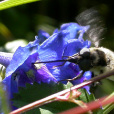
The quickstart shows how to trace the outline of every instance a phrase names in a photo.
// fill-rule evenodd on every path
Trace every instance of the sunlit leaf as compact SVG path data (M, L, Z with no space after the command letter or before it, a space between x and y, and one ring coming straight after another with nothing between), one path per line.
M4 0L0 2L0 10L6 9L9 8L20 5L32 2L38 1L40 0Z
M8 103L6 96L6 94L4 90L3 91L3 87L1 83L0 85L0 114L4 114L2 113L7 114L10 112L10 111Z

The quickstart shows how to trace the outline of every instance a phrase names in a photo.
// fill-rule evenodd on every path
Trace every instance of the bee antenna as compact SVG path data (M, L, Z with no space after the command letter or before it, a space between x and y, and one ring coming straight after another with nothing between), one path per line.
M43 61L35 62L34 64L46 63L59 62L65 62L69 60L65 59L63 60L59 60L47 61Z

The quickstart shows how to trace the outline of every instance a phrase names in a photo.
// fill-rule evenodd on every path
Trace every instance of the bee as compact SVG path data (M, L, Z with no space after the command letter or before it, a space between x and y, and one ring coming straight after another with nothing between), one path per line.
M93 43L94 47L88 48L83 48L80 52L68 57L68 58L63 60L49 61L41 62L37 62L34 64L39 63L43 63L60 62L68 62L66 61L73 63L78 64L81 70L83 70L83 72L88 71L92 71L93 75L96 76L100 74L104 73L108 71L114 70L114 52L108 49L103 47L99 47L99 44L102 36L104 32L104 26L101 20L101 18L97 10L96 10L92 8L85 11L78 15L76 19L78 23L82 26L90 25L89 31L88 29L84 37L88 39ZM114 76L109 77L114 81Z
M80 59L79 65L81 69L92 71L93 75L96 76L103 73L113 70L114 70L114 52L108 49L103 47L99 47L100 42L102 39L103 34L105 30L104 28L104 24L103 23L100 15L98 11L92 8L90 9L89 9L83 12L78 16L77 16L76 20L79 21L77 22L83 26L88 25L90 25L90 27L86 34L88 35L86 37L93 43L94 47L89 48L87 52L87 49L83 49L80 51L80 55L82 59L83 58L82 60ZM114 81L114 76L112 76L110 77L108 78ZM86 61L85 63L83 62ZM88 60L88 64L87 62Z

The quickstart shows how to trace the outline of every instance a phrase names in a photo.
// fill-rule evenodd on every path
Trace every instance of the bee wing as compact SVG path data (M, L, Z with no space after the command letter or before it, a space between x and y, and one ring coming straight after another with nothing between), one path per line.
M77 22L82 26L90 25L90 27L86 33L86 35L84 36L89 37L86 39L90 39L95 46L98 47L99 45L99 43L104 32L104 27L102 26L104 26L102 21L100 20L102 20L97 10L96 10L92 8L90 9L89 9L83 12L76 17Z

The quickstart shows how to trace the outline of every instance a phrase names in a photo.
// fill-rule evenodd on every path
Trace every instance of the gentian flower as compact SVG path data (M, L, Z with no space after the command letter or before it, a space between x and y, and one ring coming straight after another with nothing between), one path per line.
M88 30L89 26L80 26L76 23L66 23L68 24L63 24L60 29L60 32L57 28L54 32L52 36L51 36L41 44L38 50L39 54L39 57L41 61L48 61L59 60L64 59L64 56L72 56L74 54L78 53L83 47L89 48L91 44L91 42L87 40L85 42L83 38L84 33ZM61 65L64 63L62 62L56 62L54 63L47 63L46 65L49 70L57 80L58 81L64 80L67 79L71 79L75 77L80 73L80 69L79 66L73 63L66 62L64 65ZM90 73L89 71L85 73L84 76L79 79L72 81L72 84L75 85L80 83L91 78L91 71ZM86 86L87 91L89 92L89 86ZM53 70L53 66L58 66L54 69ZM66 84L68 82L66 81L62 82Z
M36 82L40 83L41 82L45 82L49 83L51 81L56 81L56 80L44 65L39 65L39 68L34 65L33 63L35 63L38 58L38 41L37 38L34 42L30 42L27 46L23 47L19 47L14 54L12 59L9 65L6 70L6 75L4 80L3 81L3 85L4 83L11 99L13 97L13 93L19 92L18 91L18 87L24 87L26 83L30 83L31 84L36 81Z
M33 84L34 82L41 83L41 82L45 83L49 83L52 81L56 83L57 82L66 79L71 79L78 75L81 71L78 65L77 65L73 63L67 62L63 65L63 62L59 62L42 64L34 64L35 62L40 61L47 61L60 60L64 59L64 57L72 56L73 54L78 53L81 49L85 47L89 48L91 44L89 40L84 41L83 36L84 33L88 30L89 26L81 26L76 23L66 23L68 24L63 24L60 29L61 30L56 29L50 37L48 33L47 33L43 31L39 31L39 35L35 37L35 41L29 43L27 46L23 47L19 47L14 54L13 57L7 58L7 61L6 61L2 61L3 66L7 62L6 69L6 74L5 78L2 83L6 86L5 87L9 94L9 98L12 98L14 93L18 92L18 88L21 87L25 87L26 83L28 83ZM76 80L72 81L71 81L73 85L79 84L80 83L91 78L91 72L88 71L80 78ZM84 88L86 88L89 93L89 86L88 86ZM66 84L68 82L66 81L62 81L62 83ZM53 66L59 66L54 68L53 67ZM38 44L41 43L40 45Z

